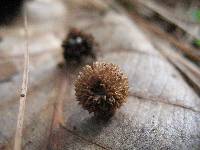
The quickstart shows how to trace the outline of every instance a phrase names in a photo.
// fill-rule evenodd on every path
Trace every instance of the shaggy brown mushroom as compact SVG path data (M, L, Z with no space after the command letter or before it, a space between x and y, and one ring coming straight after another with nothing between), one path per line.
M120 71L118 66L114 64L110 63L111 64L97 62L90 65L92 66L87 65L83 68L82 72L80 72L78 77L75 83L75 87L76 95L77 99L84 109L88 110L91 114L93 111L95 115L102 117L108 117L112 115L116 110L118 108L125 102L128 95L128 80L126 76Z
M62 44L63 50L64 48L63 54L65 61L69 64L80 64L84 62L88 58L96 59L94 58L96 58L95 54L98 48L98 44L95 42L94 37L90 34L84 33L84 32L80 30L75 28L71 28L66 38L63 42Z

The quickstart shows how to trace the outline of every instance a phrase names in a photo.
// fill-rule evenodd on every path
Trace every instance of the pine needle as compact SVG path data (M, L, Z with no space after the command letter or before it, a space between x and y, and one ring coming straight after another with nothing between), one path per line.
M19 111L18 115L17 124L16 132L14 142L14 150L21 150L22 136L23 124L24 120L25 106L28 83L29 65L29 57L28 40L28 31L27 14L25 9L24 17L24 21L25 37L26 44L25 48L24 59L24 69L23 76L22 87L20 97Z

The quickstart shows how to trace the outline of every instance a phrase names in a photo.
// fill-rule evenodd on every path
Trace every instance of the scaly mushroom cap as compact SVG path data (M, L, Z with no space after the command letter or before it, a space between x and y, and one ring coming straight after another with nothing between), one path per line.
M118 66L114 64L110 63L111 64L97 62L90 65L92 66L86 65L80 73L75 83L76 98L82 106L85 109L89 111L89 113L94 112L94 114L100 116L104 117L112 115L118 107L119 108L125 102L128 95L128 80L126 76L120 71Z
M93 36L91 34L87 34L83 32L82 31L75 28L71 28L65 40L63 41L62 46L64 50L63 53L64 58L67 63L74 64L79 64L83 63L83 61L89 57L93 59L97 58L95 56L96 50L97 52L98 45L94 40Z

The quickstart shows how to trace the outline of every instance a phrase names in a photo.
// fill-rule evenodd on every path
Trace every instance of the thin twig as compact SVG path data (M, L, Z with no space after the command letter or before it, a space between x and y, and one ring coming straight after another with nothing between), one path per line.
M17 125L15 137L14 146L14 150L21 150L22 134L23 125L24 119L25 106L26 98L28 83L29 64L29 57L28 40L28 29L27 18L26 9L24 15L24 20L25 36L26 45L24 57L24 69L23 76L22 87L20 97L19 112L18 114Z

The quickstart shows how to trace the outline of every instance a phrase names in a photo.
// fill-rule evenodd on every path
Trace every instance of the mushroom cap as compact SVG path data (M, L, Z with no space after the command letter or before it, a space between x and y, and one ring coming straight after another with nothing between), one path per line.
M79 101L79 104L90 113L94 112L95 115L104 116L108 116L114 113L117 108L121 107L124 102L126 102L126 99L128 95L128 80L126 76L122 73L117 65L110 63L96 62L91 65L86 65L79 74L77 79L75 82L75 89L77 101Z

